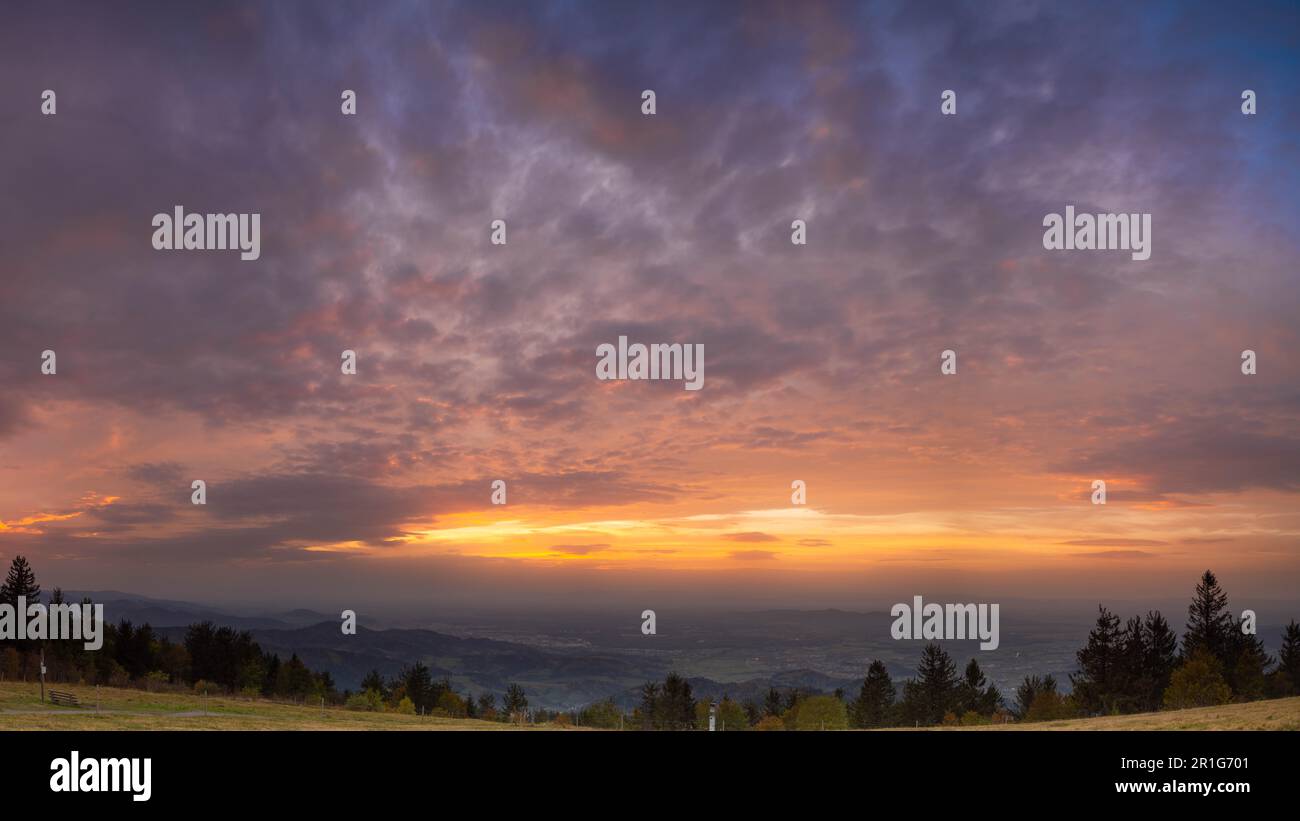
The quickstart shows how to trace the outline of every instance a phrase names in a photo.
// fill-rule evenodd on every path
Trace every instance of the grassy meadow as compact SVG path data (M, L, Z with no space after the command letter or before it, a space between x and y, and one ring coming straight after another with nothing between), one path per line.
M497 722L384 713L362 712L229 697L203 697L188 693L152 693L139 690L59 684L54 688L75 693L84 705L76 708L41 704L38 684L27 682L0 682L0 731L25 730L369 730L510 730L519 728ZM1185 710L1033 723L932 729L936 731L1075 730L1300 730L1300 697ZM523 727L527 730L562 729L556 724Z

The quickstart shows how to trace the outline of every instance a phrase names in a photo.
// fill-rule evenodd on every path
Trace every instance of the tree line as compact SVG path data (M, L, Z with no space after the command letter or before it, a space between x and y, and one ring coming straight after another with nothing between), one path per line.
M493 693L480 693L476 698L471 691L463 696L457 693L448 678L435 679L427 666L418 662L403 668L396 676L387 679L374 669L362 680L359 692L347 695L346 705L349 709L365 711L390 712L520 723L550 721L558 714L543 710L530 710L525 690L519 684L509 683L500 704Z
M707 729L709 709L713 709L717 729L819 729L904 727L1039 721L1189 708L1300 695L1300 626L1293 620L1285 627L1277 660L1268 655L1261 640L1228 607L1227 597L1213 573L1207 569L1196 586L1181 641L1158 610L1123 621L1103 606L1083 648L1076 653L1077 671L1069 675L1071 692L1062 691L1054 675L1028 675L1007 700L972 657L960 674L952 657L936 643L924 645L915 677L895 683L882 660L872 660L856 696L848 699L841 690L829 695L771 688L763 702L738 704L725 696L714 705L694 700L688 681L673 672L662 682L643 685L640 703L624 723L612 700L585 709L578 722L598 726L629 726L648 730Z
M872 660L855 696L770 688L762 702L739 703L725 695L716 703L695 699L689 681L675 672L641 687L639 704L627 715L612 698L567 713L530 707L522 685L509 684L499 704L494 693L458 694L446 677L436 679L424 663L411 664L389 679L372 669L357 692L338 691L328 671L312 671L294 654L287 660L261 649L248 632L204 622L188 626L180 643L158 634L149 624L104 624L103 648L91 653L77 641L0 640L0 680L35 678L43 651L49 680L153 689L168 688L343 705L352 710L381 711L513 722L553 722L595 727L650 730L707 729L711 711L716 729L818 729L904 727L1032 721L1156 711L1300 695L1300 626L1293 620L1286 626L1278 659L1271 658L1260 639L1232 612L1214 574L1207 569L1196 586L1181 641L1158 610L1123 621L1103 606L1083 648L1076 653L1077 670L1069 675L1071 690L1064 693L1054 675L1028 675L1007 699L972 657L960 674L952 657L936 643L925 644L915 676L896 683L882 660ZM41 600L41 589L26 558L16 556L0 589L0 603ZM56 587L50 603L63 603L63 593Z
M353 709L520 721L553 721L558 714L530 708L522 686L510 684L499 706L493 694L459 696L446 679L434 680L428 667L419 663L407 667L390 680L373 671L363 681L359 692L339 691L328 671L311 671L295 653L286 660L261 648L248 632L206 621L187 626L183 641L177 642L157 633L151 625L123 620L103 625L103 645L98 651L87 651L80 641L0 640L0 680L34 680L38 675L42 654L47 668L46 680L159 690L190 690L206 694L223 694L345 706ZM29 603L42 601L42 590L26 557L16 556L0 589L0 602L16 606L20 595ZM55 587L50 597L50 604L64 603L63 592Z
M103 645L98 651L89 651L78 641L13 640L0 642L0 678L29 680L39 675L40 658L45 660L48 682L69 682L149 689L190 689L204 693L222 693L303 701L339 701L340 697L328 672L313 672L294 654L287 660L261 649L248 632L204 622L189 625L180 643L158 634L149 623L137 625L128 620L103 624ZM41 588L29 563L24 556L15 556L0 590L0 602L16 606L20 595L30 602L41 601ZM50 595L50 604L64 604L63 592L56 587Z

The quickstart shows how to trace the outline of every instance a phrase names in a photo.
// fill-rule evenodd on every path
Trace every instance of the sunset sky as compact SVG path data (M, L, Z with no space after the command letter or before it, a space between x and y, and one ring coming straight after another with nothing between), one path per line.
M495 4L275 3L7 6L0 53L0 563L27 554L44 585L229 602L281 602L320 607L393 601L479 605L675 602L853 607L899 596L1069 598L1183 596L1209 566L1244 607L1250 597L1297 599L1300 575L1300 17L1295 4L1089 3ZM704 389L685 392L680 382L597 381L595 348L618 339L704 344ZM261 213L261 258L151 248L153 214L186 211ZM1152 214L1151 260L1119 252L1044 251L1042 218L1065 209ZM489 243L489 223L507 220L508 245ZM790 244L791 220L807 220L808 245ZM490 505L492 480L507 481L508 505ZM939 374L942 350L958 352L958 374ZM189 504L193 479L207 481L207 506ZM57 91L57 115L41 116L41 90ZM342 350L358 352L358 374L339 373ZM357 91L357 116L340 114L342 90ZM791 481L807 482L808 505L791 505ZM957 91L957 115L940 114L942 90ZM1258 374L1241 374L1242 350L1258 352ZM1107 481L1108 504L1090 503L1092 480ZM1257 92L1258 114L1241 114L1241 90ZM641 115L642 90L657 92L657 114ZM44 349L57 352L58 374L41 375Z

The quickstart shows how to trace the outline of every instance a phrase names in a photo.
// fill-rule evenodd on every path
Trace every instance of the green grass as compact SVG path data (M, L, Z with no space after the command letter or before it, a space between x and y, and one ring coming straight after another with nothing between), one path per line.
M58 684L52 688L72 692L82 701L82 708L57 707L40 701L38 683L0 682L0 730L231 730L510 730L519 728L496 722L352 711L228 697L202 697L189 693L153 693L137 690ZM1034 723L933 729L940 731L1061 730L1300 730L1300 697L1176 711ZM560 729L553 724L521 729Z
M188 693L151 693L139 690L58 684L51 688L74 693L84 706L73 708L41 703L38 683L4 682L0 684L0 730L133 730L488 730L520 729L499 722L353 711L229 697L203 697ZM545 725L523 729L550 729Z

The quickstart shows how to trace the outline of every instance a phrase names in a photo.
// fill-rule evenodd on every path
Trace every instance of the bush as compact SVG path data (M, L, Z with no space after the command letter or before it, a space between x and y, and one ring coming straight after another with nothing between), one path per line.
M129 687L131 682L129 674L122 665L113 660L111 670L107 682L109 686L117 688L125 688Z
M589 706L579 712L579 723L584 726L612 729L619 728L622 715L612 699L608 699Z
M1048 721L1074 718L1078 716L1078 710L1073 698L1066 696L1062 696L1053 690L1046 690L1038 694L1034 699L1024 718L1026 722Z
M847 729L848 725L847 709L841 700L833 696L813 696L799 702L795 725L798 730L824 730Z
M754 727L755 730L770 731L781 731L785 730L785 725L780 717L773 715L766 715Z
M1163 695L1163 703L1166 709L1182 709L1227 704L1232 698L1232 691L1222 677L1218 660L1204 651L1198 651L1173 673L1170 684Z
M218 684L201 679L195 682L193 689L195 693L201 695L212 695L220 693L221 689Z
M415 712L415 705L409 697L404 696L394 711L400 714L408 714L413 715Z
M365 691L351 695L346 701L346 709L360 711L379 712L383 710L383 702L381 694L373 688Z
M459 718L467 716L467 706L465 701L455 693L451 691L447 691L442 694L438 700L435 710L441 710L446 716Z

